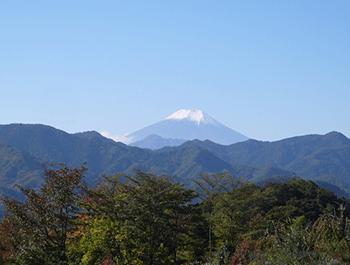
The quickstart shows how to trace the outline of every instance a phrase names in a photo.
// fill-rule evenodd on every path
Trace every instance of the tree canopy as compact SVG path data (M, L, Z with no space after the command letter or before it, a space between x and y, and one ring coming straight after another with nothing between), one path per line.
M333 192L319 187L313 182L300 179L296 177L290 181L281 183L268 183L261 187L226 173L203 175L195 182L198 188L194 190L185 187L171 176L154 174L150 171L144 172L137 169L133 175L117 174L113 176L103 176L103 180L92 188L84 182L85 167L70 168L63 164L52 166L46 168L44 184L39 191L19 186L20 190L25 197L26 201L19 201L2 196L2 201L6 206L7 214L0 224L0 264L199 264L207 262L211 264L280 264L287 258L290 264L317 264L334 261L334 264L347 264L350 260L350 234L348 218L350 214L347 200L342 197L338 198Z

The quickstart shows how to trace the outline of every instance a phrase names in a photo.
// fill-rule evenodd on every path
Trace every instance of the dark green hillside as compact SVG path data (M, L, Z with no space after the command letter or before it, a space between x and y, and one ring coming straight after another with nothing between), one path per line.
M202 142L197 140L185 142L181 147L188 146L197 146L208 150L218 157L232 164L241 164L260 167L263 166L271 166L280 168L297 174L302 177L312 179L324 175L334 175L349 183L350 179L350 140L340 133L332 132L325 135L309 135L290 138L274 142L265 142L253 140L242 142L227 146L220 145L207 140ZM160 149L159 152L167 149ZM176 150L174 146L171 150Z
M174 175L182 179L188 186L191 182L191 179L197 178L199 173L209 173L229 171L234 171L234 167L228 163L218 158L210 152L208 150L196 147L185 147L173 151L158 153L154 153L150 160L146 161L142 164L140 163L135 166L143 170L150 168L155 174L167 174Z
M228 171L233 175L241 177L250 180L258 179L262 177L273 176L278 174L282 174L291 176L293 173L281 169L269 166L261 167L256 167L236 164L232 165L220 159L207 150L199 147L184 147L169 151L148 153L148 154L138 159L132 159L133 163L123 170L126 174L131 174L135 168L145 171L151 169L153 173L158 175L165 174L177 176L176 180L182 180L187 185L192 185L191 179L198 179L198 174L215 173L219 173ZM118 167L115 165L115 172L117 172Z
M74 167L86 162L89 169L87 175L89 180L95 180L101 175L111 175L117 172L124 172L131 175L134 169L140 169L145 171L150 169L157 174L167 174L174 175L190 184L190 179L197 178L199 173L212 173L228 171L235 175L249 179L258 178L280 174L292 175L290 172L269 166L259 168L248 166L228 163L215 155L209 150L199 147L189 146L185 146L168 151L154 151L128 146L124 144L115 142L102 136L96 132L89 132L73 134L69 134L51 127L42 125L32 125L15 124L0 126L0 142L4 142L18 149L22 150L44 162L56 162L65 163Z
M9 145L0 143L0 195L5 194L10 198L15 198L23 201L24 197L13 184L17 184L37 189L37 188L41 186L43 182L43 173L44 169L41 165L41 161L34 157L23 151L18 150L9 146ZM0 204L0 219L3 217L4 207L1 201Z
M146 171L150 169L156 174L162 174L175 175L177 180L182 180L189 186L192 179L198 178L198 174L213 173L228 171L234 176L246 178L255 182L261 179L278 175L291 176L294 172L299 176L310 179L325 175L331 175L342 179L343 183L340 188L349 180L350 172L350 140L339 133L330 133L326 135L311 135L287 139L275 142L264 142L252 140L227 146L220 145L209 141L189 141L178 147L167 147L155 151L128 146L122 143L118 143L104 137L95 131L72 134L43 125L10 124L12 125L0 125L0 141L3 145L0 175L0 187L12 188L14 183L36 188L40 186L43 169L38 165L52 162L65 163L72 167L82 165L85 161L89 169L86 174L87 181L97 181L101 175L112 175L118 172L133 174L134 168ZM335 183L329 183L335 185L340 185Z
M6 144L0 144L0 178L1 188L14 189L14 185L15 183L33 188L37 188L41 186L42 182L42 174L44 170L42 166L41 167L42 161L36 158L25 152L14 148Z
M247 164L255 166L260 166L269 165L283 167L289 164L299 157L307 157L311 155L315 155L322 150L326 153L318 157L324 159L326 155L332 155L332 150L339 150L347 155L347 148L344 147L350 147L350 140L340 133L332 132L325 135L309 135L290 138L274 142L266 142L254 140L250 140L226 146L214 143L208 140L204 141L195 140L187 142L180 146L198 146L206 149L222 159L231 163L236 163ZM335 161L339 162L337 158Z
M136 161L141 161L147 158L151 154L148 151L137 148L129 147L124 144L115 142L102 136L96 132L90 132L73 134L69 134L51 127L43 125L33 125L14 124L10 125L0 125L0 143L2 142L24 151L31 155L39 158L43 161L48 163L53 162L65 163L71 166L82 165L85 161L89 167L88 178L95 178L102 174L112 174L116 172L120 172L126 170Z
M87 179L91 181L99 179L99 175L111 175L121 171L132 175L134 168L146 171L150 169L157 174L163 174L176 175L178 179L183 179L186 183L190 183L190 179L198 177L198 173L214 173L218 172L229 171L233 174L251 179L255 176L259 177L264 175L265 170L269 176L273 172L280 172L280 169L269 170L241 165L232 165L216 156L209 151L205 149L197 147L183 147L172 151L156 152L135 147L128 146L124 144L115 142L102 136L96 132L89 132L73 134L69 134L51 127L42 125L33 125L13 124L11 125L0 125L0 141L13 147L35 160L35 162L24 160L13 171L5 170L11 167L9 160L4 161L3 170L5 176L10 178L9 185L14 183L13 175L21 174L17 172L26 172L29 177L37 172L31 167L27 165L56 162L65 163L73 167L81 165L85 162L89 169L87 173ZM12 153L7 155L13 159L19 155ZM25 186L32 185L20 180L20 184ZM39 180L31 177L27 178L32 179L38 186ZM1 183L0 187L7 185L5 179Z
M320 176L325 175L346 176L346 175L350 176L350 145L342 145L344 146L324 147L319 149L309 155L295 159L293 162L286 166L286 169L294 171L303 176L308 176L311 178Z
M140 153L145 154L147 152L137 148L131 148L121 143L117 143L100 135L98 132L89 132L73 134L69 134L65 132L49 126L39 125L10 124L12 125L0 125L0 143L6 143L11 146L24 151L45 161L50 162L56 162L65 163L74 166L87 162L89 166L90 171L100 173L102 169L105 170L111 166L111 160L119 159L118 167L127 167L123 162L123 156L130 157L130 159L134 159L138 157Z

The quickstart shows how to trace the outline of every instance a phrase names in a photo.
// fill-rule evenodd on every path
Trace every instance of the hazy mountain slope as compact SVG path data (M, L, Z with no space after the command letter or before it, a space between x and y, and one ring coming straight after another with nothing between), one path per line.
M245 162L252 165L260 166L269 164L269 165L285 167L294 161L298 158L305 158L314 155L322 150L338 148L346 146L350 146L350 140L340 133L332 132L325 135L309 135L290 138L274 142L263 142L252 140L247 141L247 143L239 143L230 146L230 156L231 162ZM331 156L335 155L334 151ZM321 155L317 158L320 159ZM325 157L321 158L325 160Z
M339 197L342 196L345 198L350 198L350 193L347 191L335 185L333 185L327 182L323 181L314 181L319 187L327 189L333 192Z
M159 135L163 138L180 139L190 140L195 139L205 140L206 139L222 144L230 144L247 140L247 137L237 132L218 122L206 114L199 110L181 110L174 113L163 120L135 132L128 136L133 138L133 142L139 141L153 134Z
M340 187L347 192L350 193L350 183L345 181L342 179L338 177L331 175L325 175L314 178L313 180L317 182L317 181L326 182L333 185Z
M281 175L278 175L270 177L265 177L255 181L253 181L255 185L261 186L265 186L266 184L271 182L276 183L281 183L289 181L293 179L293 177Z
M159 152L154 152L154 156L152 156L150 160L135 164L135 167L143 170L147 170L147 167L157 174L168 174L177 176L183 180L185 184L192 186L191 179L195 179L198 178L198 174L213 173L219 173L228 171L237 178L241 177L250 180L261 179L259 178L284 174L287 176L292 176L291 172L274 167L271 166L257 167L236 164L232 165L217 157L207 150L199 147L184 147L169 151Z
M135 146L141 148L145 148L153 150L159 149L165 146L178 146L185 142L186 142L186 140L180 139L172 139L170 138L166 139L162 137L155 134L152 134L142 140L130 144L131 146Z
M0 125L0 143L6 143L13 147L27 152L44 160L55 160L63 162L67 162L71 159L70 155L75 153L77 146L76 141L74 141L72 135L65 132L46 125L22 124L12 124L8 125Z

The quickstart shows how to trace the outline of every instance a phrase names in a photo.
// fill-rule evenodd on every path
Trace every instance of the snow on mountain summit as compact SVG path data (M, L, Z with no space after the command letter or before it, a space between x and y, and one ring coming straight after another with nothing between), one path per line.
M182 109L172 114L163 120L188 120L196 122L198 126L201 123L208 123L212 124L217 125L217 122L214 120L208 115L204 113L200 110L188 110Z
M122 136L110 137L107 132L101 132L102 135L117 141L122 141L125 143L144 148L160 148L166 145L178 145L186 141L197 139L202 141L207 140L223 145L227 145L248 140L249 138L237 132L215 120L205 113L200 110L192 110L180 109L166 118L158 122L143 128L133 133Z
M182 109L172 114L166 118L154 124L148 126L127 136L132 138L132 143L138 142L144 139L150 141L149 135L155 135L165 139L166 140L173 139L189 140L198 139L203 141L207 139L217 143L226 145L247 140L247 137L231 129L212 118L200 110L188 110Z

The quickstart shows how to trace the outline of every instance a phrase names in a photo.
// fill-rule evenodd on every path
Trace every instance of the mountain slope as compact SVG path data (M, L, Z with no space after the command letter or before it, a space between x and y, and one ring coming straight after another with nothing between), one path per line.
M186 142L186 140L180 139L166 139L157 135L153 134L139 141L138 141L131 144L129 145L134 146L141 148L147 148L153 150L159 149L165 146L178 146L185 142Z
M89 132L74 134L69 134L51 127L43 125L34 125L12 124L10 125L0 125L0 143L5 143L17 149L27 153L39 161L48 163L55 162L65 163L72 167L79 166L86 162L89 169L87 173L88 180L97 180L101 174L111 175L120 172L131 174L134 168L144 170L152 169L156 173L164 173L172 175L176 175L180 178L187 179L198 176L198 173L212 173L221 172L224 170L231 170L231 165L217 157L207 150L197 147L186 147L175 151L159 153L144 149L128 146L124 144L115 142L106 138L95 132Z
M20 183L26 186L33 188L37 188L41 186L42 182L42 175L44 171L41 160L25 152L12 147L4 143L0 143L0 186L3 188L15 190L14 183Z
M72 167L79 166L86 161L88 169L87 173L87 177L89 181L97 180L101 174L110 175L120 172L124 172L128 174L132 174L134 169L146 170L151 169L156 174L165 174L176 175L179 179L183 179L189 183L190 178L197 178L199 173L214 173L228 171L235 175L249 179L278 174L285 174L289 175L292 173L273 167L255 167L240 165L234 165L218 157L211 152L203 148L195 146L186 146L172 150L164 150L163 152L147 150L118 143L103 137L99 134L95 132L89 132L73 134L69 134L51 127L43 125L29 125L14 124L10 125L0 125L0 143L5 142L8 147L15 149L35 160L35 165L39 165L44 162L47 163L56 162L65 163ZM22 168L18 168L12 172L8 171L10 176L22 170ZM12 154L8 162L14 160L17 154ZM24 183L20 178L19 185ZM28 162L22 164L24 168ZM6 165L1 168L5 169Z
M22 200L24 197L14 185L15 183L20 184L27 187L38 189L42 185L43 181L43 175L44 169L41 165L42 162L38 159L23 151L14 148L4 143L0 143L0 195L5 195L10 198L14 198ZM0 200L0 219L2 219L5 208Z
M179 147L197 146L208 150L221 159L231 164L241 164L258 167L270 165L276 167L295 173L302 177L309 178L315 178L324 175L332 175L337 176L348 182L350 181L350 140L340 133L332 132L325 135L309 135L290 138L274 142L265 142L253 140L242 142L227 146L222 145L209 141L200 141L196 140L186 142ZM173 150L177 147L166 147L157 151L159 152L167 150Z
M40 186L43 176L43 169L40 165L44 163L58 162L67 164L72 167L79 166L87 161L87 181L97 181L100 175L111 175L121 172L132 174L134 169L146 170L150 169L156 174L163 174L176 175L178 180L183 180L187 185L191 185L191 178L197 178L199 173L215 173L227 171L237 177L244 177L249 180L256 181L268 177L282 175L291 177L295 173L303 178L313 179L324 175L331 175L321 181L335 180L334 175L343 181L330 182L331 184L348 183L350 174L350 140L340 133L330 133L326 135L312 135L292 138L274 142L263 142L251 140L227 146L217 144L207 140L202 142L198 140L188 141L177 147L167 147L154 151L130 146L107 139L96 132L89 132L70 134L45 125L35 125L13 124L11 125L0 125L0 188L12 190L14 183L35 188Z
M247 140L247 137L231 129L216 121L206 114L199 110L180 110L161 121L152 125L146 127L129 135L133 140L133 142L139 141L153 134L160 136L163 138L180 139L190 140L195 139L203 140L207 139L225 145Z

